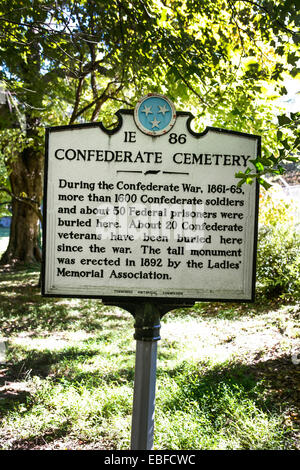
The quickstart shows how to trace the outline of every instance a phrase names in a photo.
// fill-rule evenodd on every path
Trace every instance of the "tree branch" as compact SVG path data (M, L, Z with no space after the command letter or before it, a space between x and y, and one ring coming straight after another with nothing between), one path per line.
M43 221L43 216L41 211L38 206L38 202L33 199L27 197L23 197L17 196L13 193L7 188L3 186L0 186L0 192L5 192L11 196L11 198L21 203L23 203L27 205L35 212L39 219L42 224Z
M72 124L76 119L79 107L81 95L84 79L82 78L80 78L78 82L78 85L76 89L75 96L75 101L71 117L69 123L70 124Z
M108 94L109 87L115 83L115 81L111 81L113 82L109 82L104 91L92 101L86 105L80 110L75 114L76 113L72 113L74 114L72 122L73 122L81 115L86 111L90 109L94 106L96 105L99 113L100 109L104 102L111 98L112 98L122 89L123 85L121 84L115 91L110 94ZM93 121L96 117L97 116L93 116Z
M276 18L272 18L271 13L267 8L252 0L232 0L236 3L241 2L248 3L254 6L255 6L261 10L262 10L267 13L269 17L272 22L276 22L284 31L290 34L297 36L299 36L299 31L294 31L286 27L281 21Z

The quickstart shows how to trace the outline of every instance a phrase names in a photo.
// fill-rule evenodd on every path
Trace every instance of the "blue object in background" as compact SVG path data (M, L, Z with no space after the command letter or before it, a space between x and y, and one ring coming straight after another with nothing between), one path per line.
M5 216L1 218L0 219L0 226L3 227L10 227L11 223L11 217L9 216Z
M172 119L173 115L172 110L167 100L162 97L154 96L150 96L141 103L138 112L138 118L140 122L144 127L146 129L150 131L161 131L168 127Z

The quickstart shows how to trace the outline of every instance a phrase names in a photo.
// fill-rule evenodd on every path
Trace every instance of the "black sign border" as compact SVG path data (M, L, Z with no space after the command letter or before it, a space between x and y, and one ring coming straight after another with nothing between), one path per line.
M48 177L48 168L49 156L48 152L49 136L51 132L56 132L75 129L97 127L109 135L113 135L122 128L123 120L122 115L134 115L134 110L120 109L115 114L118 119L117 125L112 129L106 129L102 122L55 126L46 128L45 141L44 191L43 206L43 219L42 228L43 232L42 257L41 284L41 294L45 297L94 299L102 300L104 304L118 306L129 309L139 303L143 303L148 302L153 304L157 304L172 308L193 306L197 302L255 302L256 272L258 225L259 185L257 179L252 183L256 185L255 192L254 238L253 243L252 284L251 297L241 299L233 298L229 299L219 298L185 298L146 296L124 296L108 295L62 294L51 294L45 292L46 249L47 209ZM230 134L250 138L257 141L257 157L261 156L261 136L226 129L207 126L203 132L198 133L192 130L190 126L194 116L191 112L177 111L176 116L185 116L188 118L186 124L188 132L196 138L200 138L210 131L220 134Z

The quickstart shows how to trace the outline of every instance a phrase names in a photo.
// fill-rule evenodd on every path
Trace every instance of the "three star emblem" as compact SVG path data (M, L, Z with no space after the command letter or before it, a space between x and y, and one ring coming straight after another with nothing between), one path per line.
M171 110L167 109L166 105L161 106L159 105L158 104L159 111L157 111L157 114L163 114L163 116L168 112ZM152 106L148 106L148 108L145 104L144 107L141 112L145 113L145 114L148 118L148 114L153 114L152 110L151 112ZM160 121L154 116L154 120L149 122L152 124L152 128L153 130L156 126L158 128L161 121Z

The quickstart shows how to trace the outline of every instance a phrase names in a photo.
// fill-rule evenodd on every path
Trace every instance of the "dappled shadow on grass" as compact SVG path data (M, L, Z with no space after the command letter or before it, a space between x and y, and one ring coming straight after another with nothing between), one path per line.
M100 355L102 361L105 357L109 360L111 354L96 349L88 350L81 350L78 348L69 348L60 352L31 350L26 358L6 365L5 369L0 370L0 417L3 417L18 409L19 405L24 404L27 414L35 404L35 398L36 390L27 389L31 382L27 379L39 378L45 380L54 387L58 384L62 385L65 390L73 389L78 390L80 394L83 390L90 391L112 385L114 388L119 386L128 385L133 389L134 374L134 368L133 353L128 352L126 357L119 366L113 370L106 368L99 370L96 365L92 370L86 371L82 370L82 364Z
M133 390L134 370L134 350L129 346L128 335L129 328L134 332L133 319L129 313L116 308L105 306L99 301L79 299L43 298L37 286L38 273L18 272L13 274L8 272L0 278L0 326L3 335L15 335L22 332L18 339L29 339L28 343L13 341L9 342L9 361L5 365L5 371L0 379L2 412L8 414L23 403L28 411L34 403L35 391L20 387L23 382L34 377L47 380L48 388L60 384L67 389L73 386L77 391L127 386ZM297 425L299 405L299 371L286 354L263 361L255 357L250 365L239 361L214 366L210 363L183 362L171 370L160 366L160 361L178 360L178 343L166 340L158 347L158 360L157 379L162 381L167 377L170 385L174 379L176 386L160 400L165 411L184 410L192 414L194 406L203 411L216 429L222 423L233 420L230 407L247 400L263 412L286 416L293 425ZM234 320L243 316L257 316L274 312L282 306L282 301L260 299L252 304L206 302L197 304L191 309L178 309L168 313L174 318L214 318ZM66 340L66 348L46 350L46 342L42 344L43 350L34 349L36 343L30 343L30 339L38 337L37 341L55 337L55 332L73 332L79 330L88 332L78 346L74 347L67 344L73 336L62 333L57 334L57 338ZM13 448L33 448L48 440L56 439L58 434L64 437L64 426L45 437L37 437L32 440L16 441ZM116 355L121 353L123 358L116 360Z
M31 450L38 449L50 443L58 440L68 435L72 427L72 423L66 418L61 424L53 429L46 431L41 435L36 436L31 439L15 439L12 445L11 450Z
M169 373L176 383L178 388L176 393L164 406L168 409L172 410L183 408L190 403L198 403L199 409L205 412L206 416L217 425L221 416L226 414L230 420L230 397L241 403L246 400L253 402L257 408L266 413L284 414L287 421L290 420L292 426L300 431L300 397L299 393L300 387L300 381L299 366L293 364L290 356L284 354L275 358L248 364L240 362L235 362L213 366L209 362L190 365L185 361Z
M70 380L77 385L84 385L88 389L96 389L104 385L108 386L112 384L114 386L121 386L127 384L133 388L134 376L135 371L133 365L129 365L126 367L121 367L116 370L103 373L97 371L92 373L88 372L77 371L77 373L73 374Z
M106 307L98 301L93 302L81 300L75 305L67 299L60 299L56 298L46 299L33 292L31 296L29 291L27 297L22 295L20 299L16 298L8 299L4 296L0 294L0 327L3 335L10 335L20 331L25 332L31 331L33 333L46 332L74 330L96 331L102 330L108 321L114 328L120 328L132 319L126 315L118 315L114 314L111 307Z
M39 266L32 266L12 270L0 268L0 329L3 335L9 336L20 331L33 333L71 330L100 331L108 321L112 328L121 328L133 323L132 317L127 311L104 305L101 301L92 299L81 299L42 297L38 286L39 274ZM179 308L167 313L173 318L185 316L191 318L216 318L232 320L246 316L255 316L279 309L285 303L280 299L267 299L259 295L254 303L222 302L199 302L190 308ZM293 302L289 301L289 305L293 305Z
M16 333L20 331L36 333L48 331L49 332L54 331L77 330L82 329L88 331L102 330L104 325L109 322L112 328L121 328L132 319L129 313L112 307L103 305L101 301L90 299L75 299L48 297L42 297L40 289L37 285L39 273L33 270L23 269L5 272L0 269L0 327L2 334L8 336Z
M29 390L26 390L26 386L25 384L22 390L22 383L15 387L15 384L5 380L4 385L2 380L0 380L0 418L9 413L15 410L21 404L26 403L31 394ZM0 379L4 378L9 380L10 376L0 372Z
M184 316L185 315L191 318L213 318L231 320L239 319L245 316L249 316L253 317L265 314L271 311L276 311L286 304L290 306L298 305L297 300L288 300L273 298L274 299L269 299L263 296L257 296L256 300L250 303L246 302L197 302L193 307L185 308L178 308L167 314L175 318Z
M102 385L132 383L134 376L134 357L135 351L128 345L126 337L122 337L118 332L113 330L99 334L91 339L81 340L79 344L75 346L66 345L58 350L52 349L46 349L46 344L42 350L34 348L27 337L24 345L12 344L8 342L7 355L8 359L0 377L0 391L5 383L17 384L35 377L49 380L53 383L60 382L66 386L92 388L97 388ZM117 368L115 364L116 360L115 347L122 350L122 358L117 360ZM42 346L44 339L38 339L38 343Z
M8 373L11 379L17 379L25 375L30 371L30 376L38 376L44 378L48 377L52 365L61 363L67 361L84 361L93 357L99 354L99 350L84 350L74 347L70 347L61 351L42 351L32 350L28 351L28 355L24 359L8 364L9 368L9 372Z
M44 379L48 377L54 382L62 379L73 384L81 384L89 388L98 387L104 383L108 386L111 383L117 384L132 383L134 379L135 349L129 349L125 338L123 347L121 344L122 338L114 338L115 334L109 333L97 337L92 340L82 341L79 347L74 347L70 346L57 351L53 350L42 350L30 349L28 351L21 346L15 345L9 347L9 356L17 358L20 354L23 359L12 361L6 364L6 373L3 381L22 381L28 374L30 377L37 376ZM119 341L118 348L122 348L122 359L120 362L120 366L111 370L108 368L103 372L97 370L97 356L102 362L105 361L109 364L111 360L115 361L115 353L102 347L104 341L106 345ZM168 360L176 358L176 350L164 348L162 351L159 347L158 359L158 363L163 359ZM82 370L82 365L95 358L95 363L90 370L86 372ZM161 374L159 369L157 375Z

